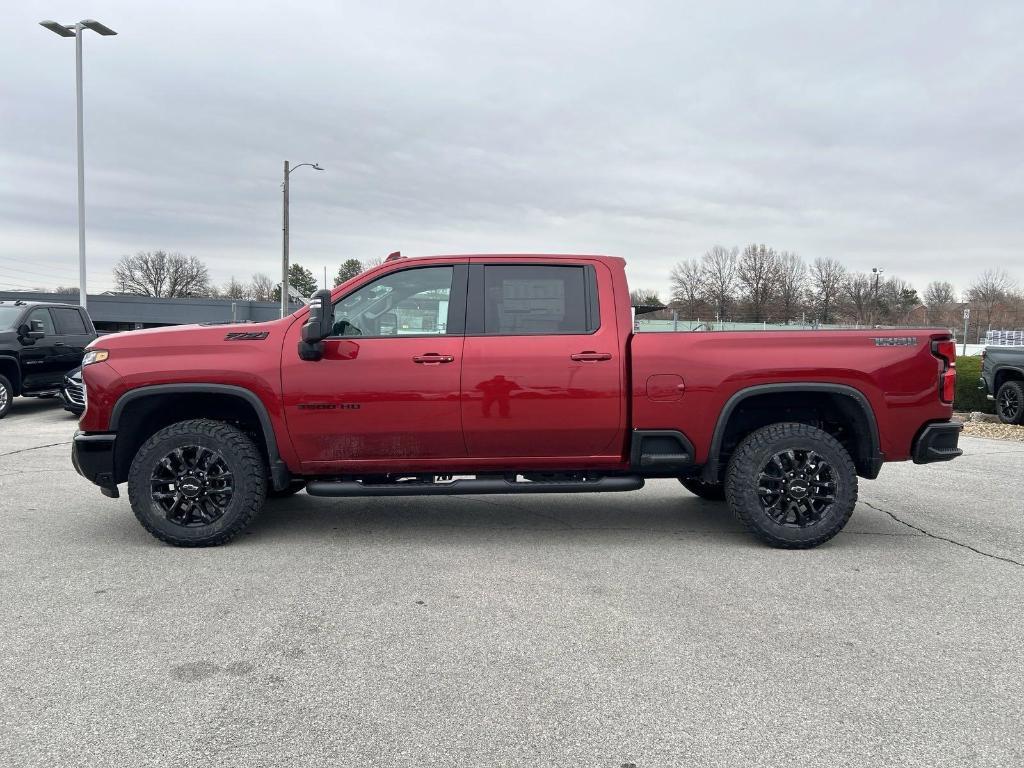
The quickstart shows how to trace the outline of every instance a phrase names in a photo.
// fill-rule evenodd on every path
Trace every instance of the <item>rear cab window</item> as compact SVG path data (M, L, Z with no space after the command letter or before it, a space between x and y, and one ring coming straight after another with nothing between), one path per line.
M591 266L581 265L484 264L471 266L469 314L467 318L467 332L488 335L576 335L593 333L599 328L600 322L595 272Z
M76 308L71 307L67 308L63 308L51 307L50 311L54 315L59 333L63 335L89 335L90 332L80 311Z

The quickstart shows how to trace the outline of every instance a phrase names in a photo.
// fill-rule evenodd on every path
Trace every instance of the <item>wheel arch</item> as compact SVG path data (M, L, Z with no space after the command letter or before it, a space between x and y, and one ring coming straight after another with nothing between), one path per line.
M993 385L993 394L997 393L1002 385L1009 381L1015 380L1024 381L1024 368L1013 366L998 366L994 372Z
M802 421L800 417L768 415L767 408L790 408L804 415L811 414L828 415L840 428L850 430L841 436L830 431L850 452L859 475L871 479L878 475L883 459L876 416L866 395L854 387L839 384L808 382L757 384L737 391L725 402L716 424L702 476L706 482L720 482L726 460L739 440L762 426L779 421Z
M122 482L126 479L132 460L143 442L160 429L173 423L195 418L208 418L237 423L251 432L267 463L273 487L278 490L287 486L291 479L287 468L280 455L275 432L265 405L253 391L239 386L222 384L166 384L146 386L128 391L118 399L112 410L109 425L110 430L117 433L114 468L116 482Z

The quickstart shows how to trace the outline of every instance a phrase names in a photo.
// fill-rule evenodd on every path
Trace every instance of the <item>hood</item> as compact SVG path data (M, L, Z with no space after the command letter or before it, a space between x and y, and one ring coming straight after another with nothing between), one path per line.
M89 345L90 348L113 349L127 349L163 347L175 347L183 345L217 345L227 342L241 340L261 340L282 334L294 319L291 315L282 319L260 322L178 325L118 332L101 336Z

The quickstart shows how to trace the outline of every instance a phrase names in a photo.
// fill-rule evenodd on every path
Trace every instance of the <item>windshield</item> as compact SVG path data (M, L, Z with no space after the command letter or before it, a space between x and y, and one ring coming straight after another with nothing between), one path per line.
M11 306L0 306L0 330L5 330L12 329L22 311L23 307Z

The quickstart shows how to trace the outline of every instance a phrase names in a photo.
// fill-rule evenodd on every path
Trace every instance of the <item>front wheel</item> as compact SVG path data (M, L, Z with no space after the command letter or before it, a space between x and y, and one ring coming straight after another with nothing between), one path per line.
M858 486L855 466L847 451L835 438L822 430L801 423L777 423L755 431L741 442L730 460L725 483L727 499L735 514L758 538L772 546L783 548L812 548L824 543L841 531L852 514L857 500Z
M1001 422L1005 424L1024 424L1024 382L1014 380L1006 382L1000 387L996 396L997 414Z
M4 376L0 374L0 419L7 415L11 407L11 404L14 396L13 392L13 388L9 380Z
M226 543L248 527L263 506L267 491L266 470L261 453L251 438L239 429L227 423L206 419L197 419L177 423L160 430L144 443L132 462L128 482L129 499L134 513L140 522L153 536L169 544L184 547L212 546Z

